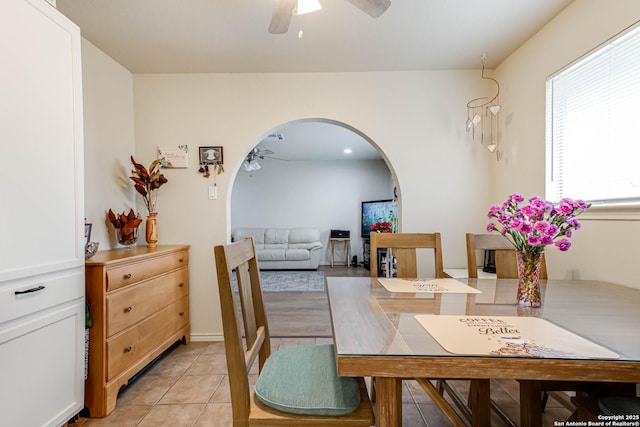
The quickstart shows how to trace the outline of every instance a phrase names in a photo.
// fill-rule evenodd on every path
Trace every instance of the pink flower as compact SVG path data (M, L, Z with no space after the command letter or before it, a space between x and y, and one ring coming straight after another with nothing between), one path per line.
M510 228L514 230L518 230L522 227L523 223L523 221L522 220L518 218L513 218L509 223Z
M568 251L571 246L571 242L569 240L565 239L561 239L555 243L555 246L561 251Z
M509 196L508 199L516 204L521 203L523 200L524 202L524 197L522 195L518 194L513 194Z
M560 203L558 207L558 209L561 213L565 215L569 215L573 213L573 204L571 200L569 199L563 199Z
M558 226L554 224L550 224L547 230L546 231L546 235L553 237L558 233L559 228Z
M535 235L532 235L528 237L527 242L530 246L537 246L541 244L541 241L539 237Z
M487 232L493 232L491 231L495 230L495 224L491 223L489 224L488 224L486 228Z
M498 206L497 204L491 207L488 213L488 217L491 218L498 215L499 212L501 208L499 204Z
M533 226L529 223L523 223L520 228L520 231L524 234L528 234L532 232L533 230Z
M537 231L541 233L544 233L549 229L550 225L547 221L543 220L535 223L534 228Z
M553 240L551 236L546 235L541 237L541 243L545 245L549 245L553 244Z

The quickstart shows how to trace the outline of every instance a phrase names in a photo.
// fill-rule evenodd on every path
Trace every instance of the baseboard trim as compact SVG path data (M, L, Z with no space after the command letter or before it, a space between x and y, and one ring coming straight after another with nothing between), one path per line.
M210 333L206 334L202 333L204 334L192 334L191 333L190 338L192 342L219 342L224 341L224 339L223 334L212 334Z

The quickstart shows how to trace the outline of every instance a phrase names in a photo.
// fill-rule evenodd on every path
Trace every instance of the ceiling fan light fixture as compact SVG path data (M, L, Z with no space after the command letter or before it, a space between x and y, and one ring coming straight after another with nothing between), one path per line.
M320 4L319 0L297 0L297 5L293 12L295 16L296 15L301 15L311 13L322 9L322 5Z

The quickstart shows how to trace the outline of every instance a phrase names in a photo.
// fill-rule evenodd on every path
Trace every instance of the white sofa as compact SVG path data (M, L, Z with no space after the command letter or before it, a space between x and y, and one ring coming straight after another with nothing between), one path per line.
M319 230L315 228L293 228L289 229L269 228L238 228L232 232L232 241L240 241L251 235L254 239L259 268L263 270L286 269L317 269L320 261L322 245Z

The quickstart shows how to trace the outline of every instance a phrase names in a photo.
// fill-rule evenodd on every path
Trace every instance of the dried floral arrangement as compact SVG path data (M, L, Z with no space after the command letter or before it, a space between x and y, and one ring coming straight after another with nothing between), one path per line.
M130 172L134 175L129 178L134 181L136 191L142 195L146 207L149 214L156 213L157 191L155 191L155 198L154 195L154 191L159 189L164 184L168 182L168 181L161 172L161 162L158 160L154 160L150 165L148 170L142 165L136 162L131 155L131 162L135 169Z
M139 214L135 214L132 208L127 215L124 211L122 213L116 214L109 208L108 217L109 221L115 228L120 230L119 239L119 243L126 245L130 245L136 243L138 226L141 224L142 220Z

